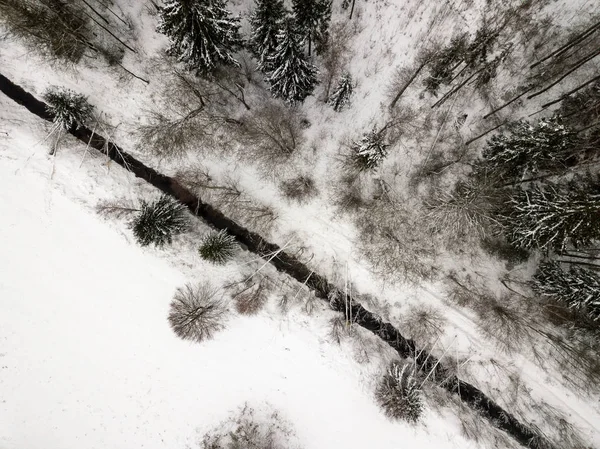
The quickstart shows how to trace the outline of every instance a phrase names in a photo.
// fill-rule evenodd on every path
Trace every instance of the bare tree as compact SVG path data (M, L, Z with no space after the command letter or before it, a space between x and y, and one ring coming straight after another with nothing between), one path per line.
M176 335L185 340L191 340L197 342L201 342L212 337L218 331L224 328L224 323L227 313L227 309L224 300L216 289L208 283L201 283L195 286L188 284L178 289L171 303L168 321Z

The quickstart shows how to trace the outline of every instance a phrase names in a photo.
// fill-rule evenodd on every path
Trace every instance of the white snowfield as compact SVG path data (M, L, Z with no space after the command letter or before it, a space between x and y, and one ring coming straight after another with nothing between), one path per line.
M267 401L294 425L299 443L306 448L408 448L482 447L462 437L455 417L439 418L430 409L417 427L388 421L373 401L374 385L386 365L385 356L360 366L345 349L329 344L328 321L332 314L321 309L310 317L295 309L285 316L270 310L252 318L233 317L214 340L199 345L180 342L167 326L168 305L177 286L208 279L218 286L228 282L239 270L234 263L218 269L203 263L196 255L193 238L163 251L138 248L122 221L115 224L99 219L92 210L100 200L125 197L131 199L156 197L157 191L99 156L84 155L85 146L72 141L53 159L48 158L43 122L0 95L0 449L45 448L186 448L243 404L258 408ZM277 223L266 238L282 246L292 238L310 257L312 267L332 279L343 271L360 293L371 293L380 300L378 312L398 326L410 305L431 305L447 319L446 330L432 352L466 361L460 374L504 406L508 372L518 374L531 397L557 408L581 431L588 444L600 447L600 403L597 397L584 397L562 385L559 373L539 367L527 353L505 354L479 330L472 311L447 304L439 285L422 284L417 287L389 284L376 276L356 248L357 232L352 220L338 215L328 198L342 142L379 125L395 69L409 67L420 47L458 31L475 31L486 8L486 0L436 2L371 0L356 3L355 30L350 42L348 67L357 83L352 106L339 114L313 96L301 106L311 122L301 154L283 175L311 172L322 195L307 205L299 206L283 201L276 182L267 179L251 164L199 153L179 165L192 165L196 156L217 176L235 174L244 190L277 212ZM50 85L64 86L86 95L102 118L114 126L115 141L153 167L171 174L181 167L136 148L135 129L151 111L161 106L162 79L153 59L166 46L167 38L155 32L156 20L138 0L118 0L114 2L134 21L137 55L127 51L123 65L151 80L149 85L122 77L98 60L88 60L74 68L50 66L16 40L0 41L0 72L38 97ZM560 0L546 6L554 19L570 26L585 20L594 3L587 0ZM389 159L389 168L397 164L400 177L407 175L432 144L425 140L419 148L402 145ZM446 104L448 114L468 112L471 118L489 111L473 97ZM494 280L506 271L500 262L475 261L475 275ZM533 406L526 420L546 430L550 426ZM232 9L246 14L251 0L231 0ZM402 107L420 104L416 90L402 98ZM497 81L500 86L512 83L509 73L501 73ZM474 135L469 118L462 130L463 138ZM334 23L348 13L334 8Z
M204 432L219 424L245 403L259 410L268 403L293 425L295 442L306 449L332 447L357 448L462 448L477 447L460 436L457 424L428 412L420 426L388 421L372 399L372 380L380 367L359 364L341 348L326 341L328 315L308 317L297 309L286 314L266 313L250 318L232 315L225 330L206 343L194 344L178 340L167 324L168 306L175 289L187 281L201 280L206 273L201 266L194 267L196 275L190 278L154 251L142 249L93 213L85 204L105 188L135 190L138 181L117 166L110 166L108 176L98 180L102 159L94 159L78 171L83 146L63 150L53 161L38 140L43 137L40 120L34 120L24 109L0 97L0 122L8 135L0 139L0 449L194 448Z

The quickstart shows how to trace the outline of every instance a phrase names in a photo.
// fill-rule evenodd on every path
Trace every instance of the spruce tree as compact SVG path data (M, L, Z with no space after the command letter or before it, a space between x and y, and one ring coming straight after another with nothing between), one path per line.
M331 18L331 0L292 0L294 17L299 31L308 42L308 55L310 56L313 41L316 45L316 49L318 54L322 52L326 46L329 35L328 29Z
M131 224L134 235L141 246L147 246L151 244L161 247L167 243L171 243L173 236L180 234L186 231L188 227L188 220L185 206L169 196L163 194L159 199L151 203L142 200L140 212L134 219Z
M577 140L576 132L563 125L559 117L543 119L534 125L524 121L514 123L509 126L508 133L493 136L488 143L483 153L483 159L485 168L501 177L514 178L519 178L529 174L536 174L544 170L549 170L563 167L576 146Z
M251 36L249 42L250 49L259 61L258 69L264 72L268 72L270 70L268 58L274 53L277 47L277 36L282 27L282 24L286 16L286 11L284 5L283 0L255 0L255 9L250 18L250 22L252 30Z
M600 278L597 273L574 265L569 271L563 270L558 262L551 261L541 264L533 279L533 288L539 295L550 297L566 304L569 308L583 312L587 316L592 320L596 321L600 321Z
M333 107L333 109L337 112L341 111L349 102L351 96L353 92L352 78L350 74L346 71L341 77L335 90L327 102Z
M588 245L596 240L600 240L600 187L596 182L587 180L582 182L572 182L566 185L553 184L549 182L542 186L536 185L528 189L519 189L510 200L508 206L508 211L503 218L508 239L517 247L563 250L569 245L577 247Z
M169 53L175 55L180 61L197 70L202 74L209 74L219 65L239 65L233 56L233 52L241 46L242 42L239 32L239 18L233 17L227 9L225 0L168 0L165 6L160 9L160 19L158 31L168 36L171 42Z
M371 132L363 134L361 140L353 142L351 160L355 167L360 171L372 170L376 169L387 155L387 149L389 145L384 142L383 134L372 130Z
M278 45L276 51L268 60L272 69L267 78L270 85L270 90L275 97L279 97L285 99L288 103L302 102L314 89L317 79L317 68L308 61L301 48L293 21L288 18L284 22L281 30L278 35Z

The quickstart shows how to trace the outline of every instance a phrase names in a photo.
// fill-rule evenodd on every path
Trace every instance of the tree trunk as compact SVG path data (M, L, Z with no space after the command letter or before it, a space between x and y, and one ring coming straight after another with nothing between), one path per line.
M390 105L390 109L393 109L395 105L399 99L405 91L412 83L419 74L423 68L427 65L428 61L425 61L419 66L415 72L402 88L400 90L394 98Z
M600 26L600 21L594 25L583 32L559 48L542 59L531 65L530 68L534 68L545 61L555 56L557 56L563 53L573 46L581 42L596 31Z
M600 80L600 75L598 76L597 76L577 87L568 92L557 99L543 105L542 106L543 109L547 109L546 108L563 100L569 96L585 87L590 84L596 81Z
M531 99L542 94L547 91L560 82L573 72L579 68L587 62L591 60L600 54L600 49L596 49L585 57L577 62L565 73L562 76L545 88L527 97L527 99Z

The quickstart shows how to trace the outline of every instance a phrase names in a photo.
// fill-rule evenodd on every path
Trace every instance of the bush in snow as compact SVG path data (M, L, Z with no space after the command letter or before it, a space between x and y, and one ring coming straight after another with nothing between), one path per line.
M317 190L313 179L308 176L302 175L282 182L281 187L282 193L286 198L300 202L307 200L316 194Z
M558 262L554 261L541 263L533 279L533 287L536 292L543 296L550 297L564 303L570 308L582 312L592 320L595 321L600 321L600 278L595 272L573 265L569 271L563 270Z
M376 169L387 155L387 151L388 145L386 144L382 133L373 131L364 134L360 141L354 141L351 148L352 152L350 158L352 164L357 170L361 171L372 170Z
M171 303L168 318L169 323L176 335L185 340L201 342L212 337L214 333L224 328L224 320L228 311L223 298L219 296L217 290L207 283L202 283L195 286L189 284L177 290Z
M338 112L342 110L345 106L349 104L350 98L353 92L352 78L350 74L346 72L341 77L335 90L328 100L328 104L333 107L334 111Z
M53 123L57 126L66 131L80 128L90 121L92 117L93 107L84 95L79 94L69 89L53 86L44 91L43 97L47 103L47 111L53 115Z
M267 300L267 293L266 288L260 281L259 283L248 286L234 296L236 310L241 314L246 315L253 315L258 313L264 306Z
M223 264L230 260L234 255L237 246L234 237L228 234L225 229L215 233L210 233L203 237L199 250L200 256L205 260L218 264Z
M380 405L388 416L395 419L402 419L412 423L417 422L422 413L424 408L421 389L415 377L414 369L414 365L408 364L401 365L395 362L391 364L376 390L376 398Z
M282 419L279 413L267 404L256 411L246 404L240 411L203 436L201 449L291 449L300 448L296 441L293 429L290 424Z
M169 52L192 68L197 69L200 74L209 74L219 65L238 65L232 54L240 47L242 42L239 33L239 19L232 16L226 8L226 0L213 0L209 2L198 0L169 0L160 10L160 19L158 31L168 36L171 42Z
M173 236L185 232L188 226L188 221L185 206L174 199L166 195L162 195L158 200L150 203L142 200L140 212L134 219L132 223L133 234L142 246L153 244L160 247L167 243L171 243Z

